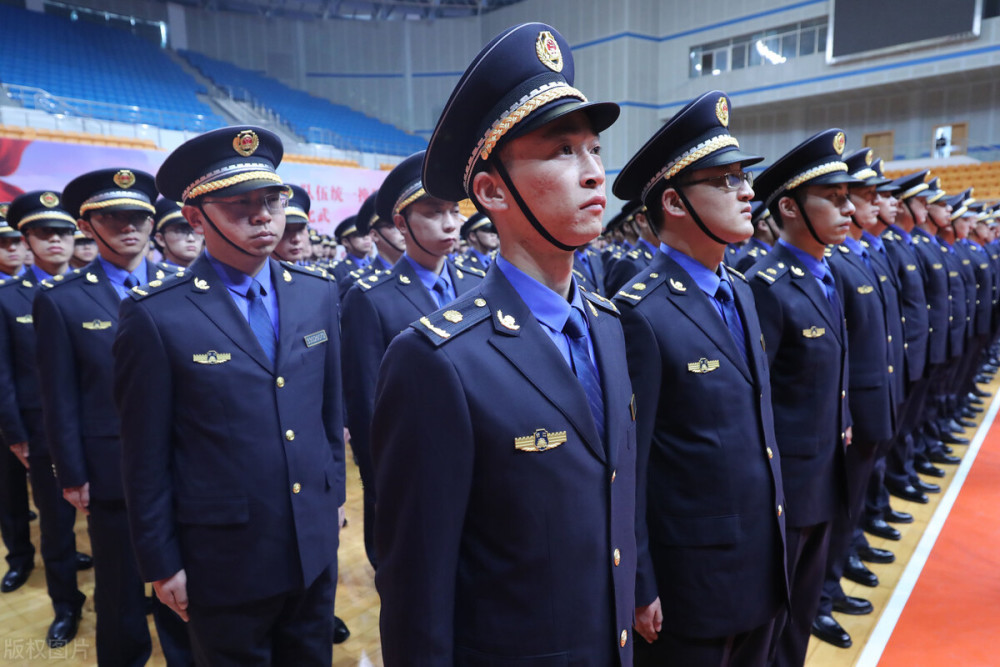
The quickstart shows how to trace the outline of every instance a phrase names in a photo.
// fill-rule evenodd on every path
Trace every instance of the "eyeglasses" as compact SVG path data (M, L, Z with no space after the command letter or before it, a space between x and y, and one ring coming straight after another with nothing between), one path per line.
M690 181L686 181L681 185L690 185L695 184L708 183L725 190L730 191L739 189L743 183L752 187L754 178L752 172L741 172L731 172L712 177Z
M167 226L163 233L167 234L181 236L195 235L196 234L194 230L190 225L184 224L175 224Z
M151 216L141 211L112 211L100 213L91 213L91 219L108 226L125 227L130 226L139 227L151 220Z
M205 200L204 204L214 204L225 208L232 218L243 219L248 218L260 211L261 207L266 208L269 213L276 214L284 211L288 202L288 196L285 192L264 194L262 197L240 197L224 200Z

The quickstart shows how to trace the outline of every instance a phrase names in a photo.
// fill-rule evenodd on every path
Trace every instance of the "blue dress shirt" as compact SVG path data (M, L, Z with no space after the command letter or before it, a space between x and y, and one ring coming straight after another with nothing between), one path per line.
M665 244L661 244L658 250L673 260L684 269L703 293L708 296L721 318L725 321L722 305L716 297L720 282L725 281L730 283L731 290L734 295L736 290L732 287L732 281L720 265L719 269L720 273L713 271L684 253Z
M254 276L250 276L216 259L205 249L205 256L216 271L243 317L249 322L249 303L247 295L254 278L260 283L264 292L264 304L277 336L279 332L279 318L277 297L268 263Z
M817 281L823 293L828 299L832 298L831 294L835 291L833 287L827 285L823 279L828 274L833 276L826 259L819 260L802 250L788 243L783 239L779 239L779 243L791 251L814 277Z
M99 255L98 260L109 279L119 298L124 300L131 288L125 286L125 280L130 275L135 278L137 285L142 285L148 282L147 274L146 260L144 256L138 267L131 273L124 269L116 266L107 261Z
M443 265L441 273L437 274L427 269L419 264L408 255L404 254L405 258L411 266L426 289L427 289L435 303L438 303L438 293L433 289L439 278L444 280L445 284L445 303L438 304L442 306L454 300L457 296L454 286L452 282L450 273L447 269L447 264Z

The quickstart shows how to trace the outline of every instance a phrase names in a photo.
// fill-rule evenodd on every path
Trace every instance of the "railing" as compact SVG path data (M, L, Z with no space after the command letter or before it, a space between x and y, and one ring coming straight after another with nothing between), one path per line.
M127 123L153 125L159 127L196 132L202 132L219 126L218 119L210 116L162 110L154 108L115 104L90 100L57 96L39 88L5 83L3 87L6 93L11 99L19 101L24 107L42 110L54 115L99 119Z

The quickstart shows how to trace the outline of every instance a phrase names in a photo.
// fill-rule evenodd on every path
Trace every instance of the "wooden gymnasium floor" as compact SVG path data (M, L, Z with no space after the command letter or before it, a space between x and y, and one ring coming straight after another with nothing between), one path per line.
M853 638L853 646L845 651L812 639L807 658L807 667L862 665L987 664L970 655L960 659L958 651L991 646L998 623L969 622L977 603L983 612L998 590L980 591L978 580L965 577L964 599L953 600L963 581L964 563L982 563L994 582L998 575L994 556L1000 536L995 519L1000 519L1000 490L991 471L1000 474L1000 425L986 438L990 423L968 430L965 435L974 441L970 447L955 447L957 455L973 457L983 442L982 464L971 472L971 460L956 466L946 466L947 477L940 481L943 493L930 495L931 504L921 505L892 498L894 508L915 514L915 523L899 526L903 539L897 543L869 536L871 545L892 550L898 559L890 565L869 565L880 577L880 585L873 590L844 580L846 594L868 598L876 606L874 614L856 617L837 614L837 618ZM35 568L24 588L0 596L0 665L97 665L94 644L93 571L80 572L79 583L88 598L77 639L64 651L48 651L43 640L52 617L39 556ZM362 532L362 495L357 469L351 462L348 473L347 510L349 524L341 534L340 565L336 610L352 632L347 642L334 647L334 667L382 666L378 634L379 600L373 586L373 572L364 555ZM85 520L79 517L76 527L78 549L90 553ZM992 420L1000 405L1000 398L986 399L988 409L979 418ZM956 477L963 481L969 476L961 498L951 486ZM156 645L150 665L166 664ZM944 523L954 503L957 512L954 522ZM987 390L995 395L1000 387L1000 376ZM980 516L983 502L991 505L989 516ZM37 549L37 521L31 531ZM921 571L935 575L920 579ZM947 614L939 613L951 601ZM979 612L975 617L979 621L987 620Z

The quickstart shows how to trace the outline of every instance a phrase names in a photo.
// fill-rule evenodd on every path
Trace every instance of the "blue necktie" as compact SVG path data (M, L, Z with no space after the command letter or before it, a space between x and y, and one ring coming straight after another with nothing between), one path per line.
M250 326L265 354L273 366L275 358L276 339L273 325L263 301L263 287L255 278L247 293L247 297L249 305L248 312L248 318Z
M137 278L132 274L128 274L125 278L123 282L126 292L127 292L138 286L140 284Z
M572 308L563 329L563 333L568 337L573 369L585 392L600 439L603 443L605 437L603 393L595 366L590 356L587 335L587 324L582 313L577 308Z
M433 290L438 307L443 307L449 303L451 299L449 297L447 289L447 283L442 277L438 277L433 287Z
M735 302L732 286L728 281L723 279L720 282L716 292L715 297L721 306L723 318L739 350L745 361L748 361L747 357L745 337L742 324Z
M840 316L840 309L839 298L836 291L834 278L828 267L823 266L824 274L822 280L825 294L831 306L831 310L833 315L834 321L838 320Z

